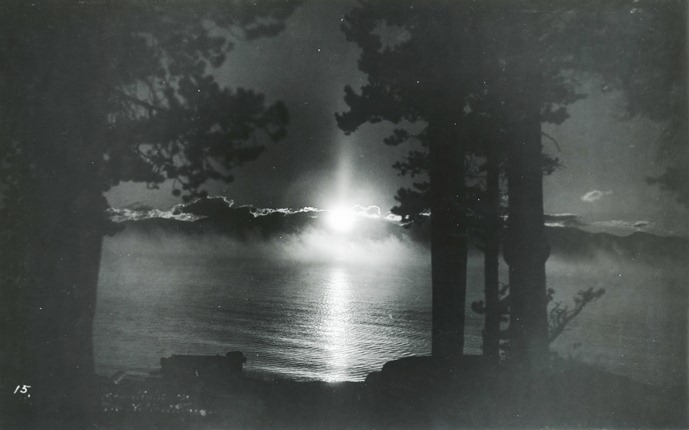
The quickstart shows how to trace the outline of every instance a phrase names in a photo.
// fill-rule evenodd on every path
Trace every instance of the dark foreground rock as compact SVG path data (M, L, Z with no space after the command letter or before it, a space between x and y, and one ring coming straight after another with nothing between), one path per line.
M513 427L524 428L564 427L571 428L687 428L687 387L659 387L642 384L583 365L566 363L526 386L515 386L505 368L488 368L477 358L468 358L453 366L442 369L426 357L413 357L387 363L381 371L372 373L365 382L349 383L304 382L280 380L265 381L244 376L228 380L181 382L152 378L137 381L125 378L117 383L103 381L103 412L98 427L109 429L350 429L499 428Z

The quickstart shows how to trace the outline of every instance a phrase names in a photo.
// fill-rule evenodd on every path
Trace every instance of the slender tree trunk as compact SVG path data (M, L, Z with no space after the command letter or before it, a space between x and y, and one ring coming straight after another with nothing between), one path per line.
M508 195L509 203L507 228L504 247L504 258L509 267L510 305L509 352L515 373L529 393L536 390L532 383L547 366L549 362L546 282L545 264L551 252L545 233L543 201L543 165L541 119L542 95L542 77L539 63L540 55L537 51L542 30L539 26L538 13L517 4L514 17L524 23L523 29L517 32L507 41L515 52L522 53L506 67L507 85L505 89L506 123L508 133L507 166Z
M510 349L511 361L519 368L529 373L545 367L548 357L548 334L545 263L549 255L549 247L545 234L543 208L541 129L539 103L527 101L514 111L517 120L512 122L514 129L513 139L508 152L508 163L509 213L504 255L509 268L510 302ZM534 94L530 94L532 100L539 100Z
M487 209L485 227L484 274L485 318L483 338L483 355L489 363L495 364L499 363L501 307L499 295L499 255L500 233L499 206L499 175L500 177L497 142L496 138L490 138L487 143L486 162L486 205Z
M467 239L465 231L464 160L464 148L457 136L458 120L449 115L434 115L428 126L429 133L431 170L430 174L431 188L431 243L432 265L432 356L443 365L450 365L463 355L465 310L467 254Z

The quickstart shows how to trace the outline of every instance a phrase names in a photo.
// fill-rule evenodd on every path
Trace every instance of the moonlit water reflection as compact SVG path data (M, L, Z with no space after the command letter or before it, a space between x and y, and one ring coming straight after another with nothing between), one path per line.
M320 314L322 318L320 322L323 328L321 332L323 345L328 352L327 372L324 376L325 381L337 381L346 379L349 361L348 356L351 349L349 333L349 315L350 287L346 271L340 267L334 267L328 282Z

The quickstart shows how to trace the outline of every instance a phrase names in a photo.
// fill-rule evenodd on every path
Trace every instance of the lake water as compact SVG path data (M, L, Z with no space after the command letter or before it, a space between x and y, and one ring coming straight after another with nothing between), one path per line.
M430 263L427 251L401 242L347 248L338 238L319 238L322 247L338 249L331 256L309 248L309 242L267 245L258 253L254 246L204 239L164 239L121 234L106 240L101 269L94 339L97 372L108 376L122 369L142 375L159 368L159 358L176 354L221 354L238 349L247 356L246 370L259 374L304 380L359 381L391 359L412 355L430 354ZM588 307L552 346L560 355L595 364L641 381L662 384L680 384L686 380L686 276L669 269L622 263L603 257L595 262L577 263L550 258L548 269L549 285L558 291L556 300L568 303L580 288L606 287L606 295ZM468 311L466 353L480 353L482 317ZM482 296L482 261L477 258L470 263L468 304ZM282 254L265 251L282 245Z

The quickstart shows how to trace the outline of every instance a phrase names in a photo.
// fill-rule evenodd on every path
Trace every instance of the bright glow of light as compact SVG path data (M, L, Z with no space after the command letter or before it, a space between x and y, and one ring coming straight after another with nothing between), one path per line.
M348 233L353 229L356 219L356 215L352 211L341 206L341 207L327 211L326 219L326 223L329 228L336 232L343 233Z

